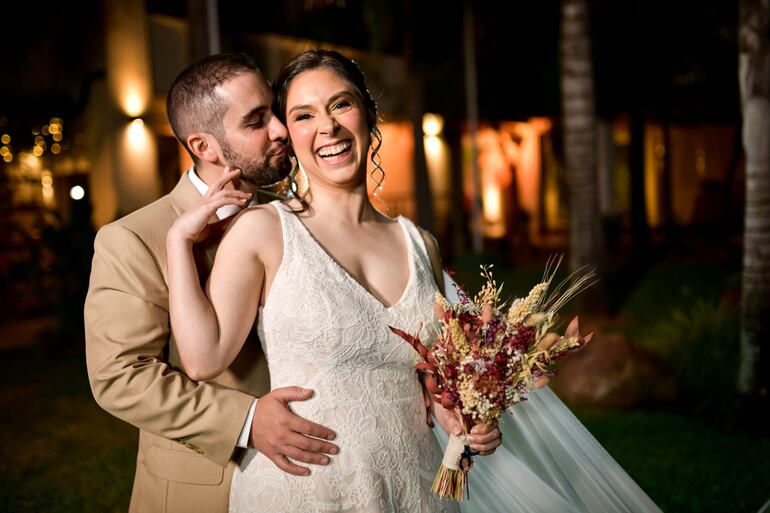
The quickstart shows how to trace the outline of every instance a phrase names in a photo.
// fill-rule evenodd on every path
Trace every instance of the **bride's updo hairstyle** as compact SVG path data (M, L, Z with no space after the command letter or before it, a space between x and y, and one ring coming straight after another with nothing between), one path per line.
M375 196L381 190L385 175L380 164L381 160L378 153L382 142L382 137L377 125L377 119L378 110L377 105L366 85L364 74L358 66L356 62L333 50L316 49L303 52L290 59L280 69L273 84L273 89L275 101L274 114L287 126L286 113L288 90L293 79L302 72L323 67L329 68L353 86L355 92L365 109L367 123L371 136L370 143L372 147L371 160L374 166L371 173L372 178L376 185L375 190Z

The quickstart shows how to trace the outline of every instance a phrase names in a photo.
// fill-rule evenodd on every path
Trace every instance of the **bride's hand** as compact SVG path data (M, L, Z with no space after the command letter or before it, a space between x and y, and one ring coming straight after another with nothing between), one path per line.
M496 448L500 446L502 442L502 435L497 425L497 421L489 424L477 424L472 428L467 440L471 450L483 455L489 455L495 452ZM461 423L456 412L445 408L437 403L433 402L432 408L434 416L446 433L457 435L461 435L463 431Z
M499 429L496 421L489 424L478 424L473 427L469 436L470 448L481 455L489 455L495 452L496 448L502 444L502 434Z
M228 205L244 206L253 195L226 186L240 175L240 170L231 170L226 167L224 172L211 186L195 207L187 211L176 220L170 229L167 236L168 240L174 242L181 242L192 244L205 240L210 234L212 227L208 222L216 213L219 208Z

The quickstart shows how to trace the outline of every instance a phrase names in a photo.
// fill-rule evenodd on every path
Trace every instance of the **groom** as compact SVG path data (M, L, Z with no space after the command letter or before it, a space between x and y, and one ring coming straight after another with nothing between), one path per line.
M338 451L337 447L325 440L334 438L333 431L292 414L287 403L311 398L312 392L294 386L270 391L267 365L253 331L229 370L211 382L194 382L184 374L169 324L165 234L178 217L201 202L201 197L233 184L246 193L284 178L289 170L286 127L272 114L272 91L252 60L244 55L225 54L208 57L191 65L178 76L168 93L167 112L173 131L195 162L169 194L127 216L101 228L96 238L92 272L85 307L87 368L92 391L99 405L115 416L139 428L140 437L130 512L159 512L214 513L227 511L231 476L240 447L253 446L289 474L304 475L308 470L296 464L319 464ZM204 283L211 268L218 240L214 235L195 249L199 275ZM239 210L230 206L217 210L217 217L224 220ZM240 170L240 178L225 172L226 165Z

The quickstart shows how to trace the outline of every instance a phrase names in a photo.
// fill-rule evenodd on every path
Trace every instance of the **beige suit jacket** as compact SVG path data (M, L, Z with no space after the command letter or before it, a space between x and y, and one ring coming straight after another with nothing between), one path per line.
M98 404L110 413L140 429L138 457L130 511L139 513L172 512L226 512L237 441L253 399L269 390L267 366L254 331L229 370L211 382L193 382L183 372L176 346L170 331L165 237L168 230L177 217L201 199L186 173L171 193L143 208L100 229L96 237L92 271L85 309L87 368L92 391ZM203 282L212 265L216 244L196 248L196 262Z

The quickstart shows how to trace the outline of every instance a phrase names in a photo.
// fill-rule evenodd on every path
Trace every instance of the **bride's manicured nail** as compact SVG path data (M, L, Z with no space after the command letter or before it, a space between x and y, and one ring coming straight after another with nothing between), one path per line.
M323 465L327 465L329 462L330 461L329 458L325 457L324 456L321 460L321 464Z
M339 450L336 446L331 448L330 448L329 452L332 454L336 454L340 451Z

